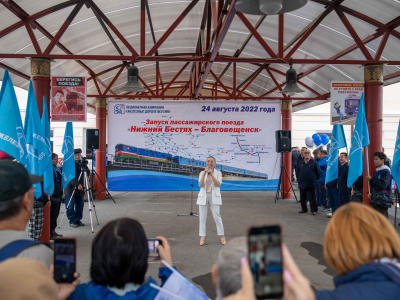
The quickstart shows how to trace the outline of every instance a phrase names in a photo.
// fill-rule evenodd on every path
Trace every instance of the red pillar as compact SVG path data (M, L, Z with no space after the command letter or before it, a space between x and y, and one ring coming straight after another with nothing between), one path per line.
M50 114L50 60L46 58L31 58L31 79L39 112L40 116L42 116L43 110L43 96L46 96L47 110ZM46 204L44 207L44 222L41 236L40 241L48 243L50 242L50 209Z
M383 65L366 65L364 68L365 92L365 110L366 118L369 134L370 145L367 146L369 167L369 175L373 176L375 172L375 167L373 161L373 154L378 151L382 151L382 136L383 102ZM365 178L368 174L367 170L366 155L364 157L364 170L363 175L364 179L363 196L363 203L368 204L370 200L367 198L368 188L368 183Z
M286 199L291 198L291 192L289 179L290 177L291 180L292 172L292 159L291 152L285 152L287 153L282 153L283 157L283 163L286 169L289 176L289 178L284 173L283 175L281 188L282 194L283 196L284 194ZM283 100L282 103L282 130L292 130L292 100Z
M96 171L101 181L106 185L106 98L96 98L96 128L99 129L99 149L96 150ZM104 187L96 176L96 186L97 194ZM106 192L104 191L96 196L96 199L100 200L104 200L106 196Z

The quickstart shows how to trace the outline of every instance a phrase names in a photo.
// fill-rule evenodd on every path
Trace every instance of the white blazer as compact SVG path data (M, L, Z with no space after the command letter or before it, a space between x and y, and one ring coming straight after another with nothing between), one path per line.
M215 205L222 205L222 200L221 196L220 187L216 187L213 181L212 186L212 203ZM201 187L199 194L198 193L197 205L206 205L207 194L206 193L206 178L205 176L204 183L204 187ZM222 174L219 170L215 169L214 170L214 175L221 184L222 182ZM199 180L202 178L204 171L202 171L199 176Z

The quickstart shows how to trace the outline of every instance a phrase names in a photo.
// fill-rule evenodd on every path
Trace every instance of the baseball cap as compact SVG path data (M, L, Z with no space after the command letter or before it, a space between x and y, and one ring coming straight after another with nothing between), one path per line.
M75 150L74 148L74 154L78 154L83 152L82 151L80 148L76 148Z
M15 161L2 160L0 163L0 202L5 201L13 199L26 193L32 186L34 184L42 181L42 177L35 175L29 175L27 171L23 165Z

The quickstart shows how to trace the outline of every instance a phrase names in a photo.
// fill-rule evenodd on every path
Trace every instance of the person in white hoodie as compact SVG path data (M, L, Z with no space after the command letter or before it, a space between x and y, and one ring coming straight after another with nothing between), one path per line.
M204 245L206 234L206 224L208 207L210 207L217 229L217 233L220 237L222 245L226 244L222 219L220 213L220 206L222 205L222 201L220 189L222 182L222 174L219 170L215 169L216 163L216 159L210 155L206 161L206 168L200 172L199 179L199 184L200 190L196 204L199 205L199 226L200 246Z
M388 208L392 207L391 190L391 175L390 168L384 164L387 157L383 152L374 152L374 164L376 168L375 172L374 177L368 176L366 177L369 182L370 188L370 192L367 197L371 199L369 203L374 209L380 212L388 218Z

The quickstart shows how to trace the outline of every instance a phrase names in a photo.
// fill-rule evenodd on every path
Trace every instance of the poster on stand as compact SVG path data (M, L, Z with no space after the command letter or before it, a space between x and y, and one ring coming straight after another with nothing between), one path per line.
M281 103L277 101L252 103L248 102L192 101L163 101L159 100L145 101L111 100L108 103L108 155L113 155L112 162L108 164L108 186L110 190L119 191L184 191L199 190L198 183L199 174L206 166L207 157L212 156L216 159L216 168L222 172L223 178L222 190L274 190L277 186L280 168L280 154L275 151L275 131L281 129Z
M75 122L86 122L87 106L87 97L86 99L87 92L86 77L52 77L51 82L51 121L59 121L66 122L70 121Z
M336 125L340 124L345 125L355 125L358 109L361 97L364 92L364 81L331 81L331 104L330 115L331 125Z

